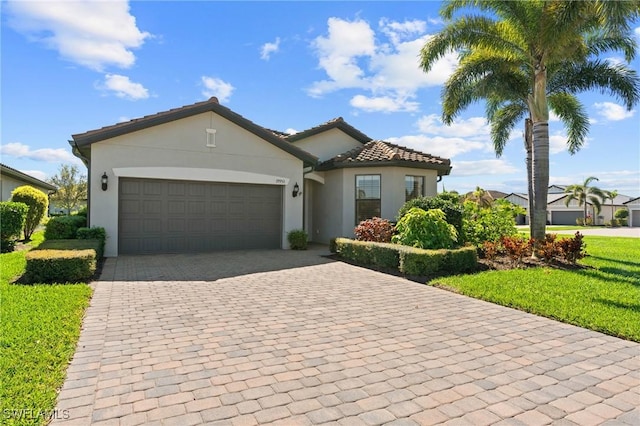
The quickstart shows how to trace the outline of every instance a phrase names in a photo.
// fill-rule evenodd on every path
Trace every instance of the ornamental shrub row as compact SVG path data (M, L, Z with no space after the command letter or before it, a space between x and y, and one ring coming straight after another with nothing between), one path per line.
M65 250L39 249L30 251L25 255L26 261L25 273L22 280L28 283L49 283L80 282L90 280L96 272L96 250L92 249L80 250Z
M467 247L449 250L445 249L435 250L422 249L395 244L372 242L356 241L344 238L335 238L335 245L336 253L348 260L367 265L373 265L386 268L394 268L407 275L433 275L443 273L454 274L472 271L477 268L477 256L475 247Z
M86 217L80 216L60 216L56 217L52 217L46 225L44 236L46 240L70 239L74 239L79 228L86 226L87 222Z

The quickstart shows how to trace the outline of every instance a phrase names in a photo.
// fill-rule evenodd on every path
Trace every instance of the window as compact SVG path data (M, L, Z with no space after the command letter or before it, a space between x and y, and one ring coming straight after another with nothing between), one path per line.
M364 220L381 216L381 179L380 175L356 175L356 224L357 224Z
M405 176L405 202L424 195L424 176Z

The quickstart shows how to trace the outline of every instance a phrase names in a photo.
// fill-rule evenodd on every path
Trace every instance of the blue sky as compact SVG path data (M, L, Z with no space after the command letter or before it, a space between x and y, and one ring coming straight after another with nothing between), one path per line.
M510 192L526 192L525 156L520 127L499 159L493 153L481 103L471 107L450 127L441 124L440 88L457 64L454 53L446 57L427 75L418 68L418 51L430 35L443 28L438 13L440 2L146 2L57 2L9 1L1 3L1 162L43 180L54 174L61 163L81 164L72 154L67 141L75 134L218 96L221 103L260 125L277 130L301 131L339 116L369 136L452 159L453 170L438 187L465 192L478 186ZM637 109L628 113L618 100L595 92L580 96L592 120L588 143L573 157L565 151L566 135L560 122L551 119L551 184L573 184L593 175L601 179L597 186L633 196L640 196L640 127ZM613 53L607 58L613 61L623 60ZM640 61L636 58L631 67L639 69ZM640 23L635 33L640 39Z

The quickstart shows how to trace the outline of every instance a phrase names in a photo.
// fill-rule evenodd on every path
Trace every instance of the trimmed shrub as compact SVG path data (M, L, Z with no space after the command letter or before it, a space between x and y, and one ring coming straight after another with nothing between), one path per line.
M86 218L81 216L62 216L58 217L54 217L50 219L45 228L44 236L46 240L69 239L74 239L79 228L86 226Z
M90 280L96 272L96 251L92 249L85 250L33 250L25 254L26 262L26 266L23 280L28 283L49 283L80 282Z
M26 204L22 203L6 201L8 202L0 202L0 250L2 253L12 251L15 245L15 241L19 239L21 235L29 208Z
M546 234L545 239L535 246L537 256L548 262L556 257L561 254L560 249L556 240L557 236L556 234Z
M614 218L619 219L627 219L629 216L629 211L625 208L621 209L619 209L615 211L614 216Z
M454 227L446 222L444 212L438 209L434 209L427 211L414 207L409 210L400 220L396 226L397 234L393 236L392 241L394 243L420 248L430 249L451 248L457 240L457 234Z
M477 266L477 256L475 247L467 247L451 250L428 250L395 244L358 241L342 238L336 238L336 249L338 254L345 259L364 265L374 265L386 268L394 268L408 275L432 275L440 273L461 273L475 270Z
M41 243L35 250L83 250L90 249L95 250L97 259L102 259L104 252L104 243L102 240L94 239L63 239L61 240L47 240Z
M518 266L524 256L531 254L531 250L533 245L534 239L524 238L517 235L513 236L506 236L502 237L501 242L503 249L504 247L505 252L516 266Z
M13 189L11 201L23 203L28 206L28 210L23 228L25 240L30 240L31 236L42 219L44 217L48 207L48 198L45 193L28 185L24 185Z
M103 253L106 240L106 230L102 227L93 227L89 228L85 227L80 227L76 232L76 238L82 240L99 240L101 243L101 248L100 252Z
M515 217L519 214L524 213L524 209L509 202L503 199L499 199L494 201L491 207L481 207L476 203L472 201L467 201L464 203L463 240L477 247L481 247L486 242L498 242L503 236L512 236L518 233L515 223Z
M399 220L412 208L416 207L426 211L434 209L441 209L445 214L445 220L455 228L458 236L462 236L463 224L463 208L460 203L458 194L448 192L444 192L434 197L418 197L406 202L399 210L397 218ZM462 242L460 238L458 242Z
M386 243L390 242L395 230L394 226L388 220L377 217L376 217L362 221L355 227L354 232L357 240L362 241L372 241Z
M78 216L82 216L86 218L87 218L88 214L88 210L87 206L84 206L75 213Z
M300 229L290 231L287 235L287 237L291 250L306 250L308 243L308 236L306 232Z
M576 264L577 260L584 258L587 255L585 250L586 246L583 241L583 236L580 232L576 232L573 238L564 238L557 242L558 247L561 254L566 261Z

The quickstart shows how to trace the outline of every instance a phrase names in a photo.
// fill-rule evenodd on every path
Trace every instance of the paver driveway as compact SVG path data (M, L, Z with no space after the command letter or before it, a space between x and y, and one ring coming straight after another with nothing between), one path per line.
M181 256L122 257L108 260L87 313L78 347L58 400L57 415L68 420L55 420L53 424L264 424L274 422L282 424L404 425L444 423L462 425L503 424L640 424L640 345L619 339L320 257L318 251L305 252L267 251Z

